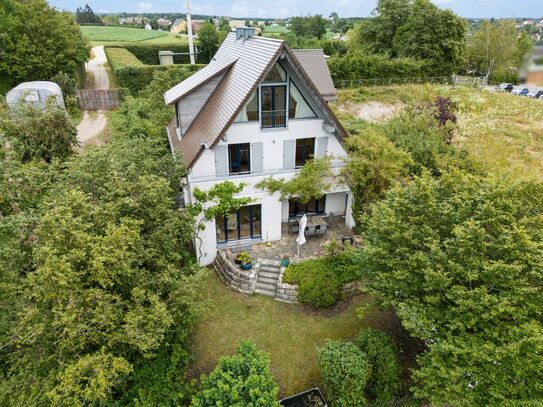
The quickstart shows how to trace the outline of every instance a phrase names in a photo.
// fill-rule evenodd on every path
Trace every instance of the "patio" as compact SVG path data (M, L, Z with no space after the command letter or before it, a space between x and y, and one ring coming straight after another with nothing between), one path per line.
M251 258L255 260L259 258L273 260L281 260L285 255L292 259L296 259L298 251L298 246L296 242L298 234L290 232L288 222L282 224L282 239L278 241L257 244L252 246L250 252ZM300 247L300 258L317 257L322 250L321 245L331 237L334 236L338 239L348 236L355 240L355 234L344 223L344 219L338 216L328 228L325 234L317 236L307 236L305 244Z

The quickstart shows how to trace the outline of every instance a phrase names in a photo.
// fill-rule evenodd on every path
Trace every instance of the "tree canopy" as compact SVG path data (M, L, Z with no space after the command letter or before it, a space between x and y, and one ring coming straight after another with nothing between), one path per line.
M364 234L365 244L361 257L361 267L371 278L370 289L395 309L407 330L427 343L427 350L418 357L419 369L414 371L414 395L436 405L517 405L541 400L543 367L543 329L540 312L542 307L543 249L541 234L543 215L543 186L540 182L487 178L452 170L436 179L425 173L403 188L394 188L376 208Z
M319 39L323 37L326 32L327 22L321 15L317 14L312 16L304 17L299 17L299 16L291 18L290 23L290 29L296 36L303 37L315 37Z
M101 24L102 22L100 18L96 15L95 16L94 12L91 7L87 4L83 7L78 7L76 11L76 19L77 23L82 24Z
M70 13L57 11L44 0L30 0L26 1L6 0L0 3L0 20L2 24L0 30L1 43L0 57L0 75L7 76L12 84L29 80L50 80L58 71L63 71L75 77L87 59L89 52L89 47L73 17Z
M213 56L219 47L219 37L216 26L213 22L205 22L202 26L198 32L198 52L202 54L205 60L211 60ZM229 25L228 28L229 31Z

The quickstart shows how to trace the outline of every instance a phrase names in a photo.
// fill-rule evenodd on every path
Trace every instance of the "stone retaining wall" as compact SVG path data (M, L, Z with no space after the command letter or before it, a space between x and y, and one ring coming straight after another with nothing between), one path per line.
M253 294L255 289L258 272L261 263L256 263L251 270L243 270L229 259L224 251L219 250L212 266L222 280L230 287L239 292L247 294Z
M298 303L298 286L289 284L283 282L283 278L285 270L285 267L281 267L278 281L275 299L281 301L291 303Z

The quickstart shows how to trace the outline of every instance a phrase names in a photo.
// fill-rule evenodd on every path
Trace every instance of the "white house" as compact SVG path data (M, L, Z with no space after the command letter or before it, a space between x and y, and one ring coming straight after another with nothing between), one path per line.
M260 181L271 176L287 180L293 177L304 163L312 157L330 156L333 170L337 176L346 154L342 141L347 134L327 104L336 98L336 92L322 50L290 50L283 41L254 35L254 28L241 27L228 35L213 59L207 66L166 92L164 96L167 104L175 105L176 115L168 127L169 142L172 150L180 153L189 172L184 195L186 204L192 204L194 188L206 190L218 183L228 180L246 185L240 196L250 196L255 201L236 212L207 223L205 230L199 233L201 240L199 262L205 266L214 260L218 249L236 245L281 240L281 224L291 217L307 213L343 215L347 227L352 227L351 205L352 197L347 187L338 183L322 198L303 205L295 199L281 201L278 193L271 194L254 186Z

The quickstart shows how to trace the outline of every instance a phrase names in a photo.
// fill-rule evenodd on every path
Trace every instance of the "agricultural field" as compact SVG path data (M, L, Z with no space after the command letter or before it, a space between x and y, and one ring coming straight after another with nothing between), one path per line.
M339 100L334 109L345 121L350 116L355 116L371 125L380 126L406 108L433 101L436 96L449 97L453 100L457 108L458 125L452 140L457 146L466 150L484 166L489 172L501 175L511 175L515 177L535 176L543 179L543 101L520 97L505 93L497 93L490 89L476 89L465 87L453 87L442 85L397 85L393 86L374 86L338 91Z
M185 38L178 36L173 33L160 31L148 30L130 27L87 26L80 26L81 30L84 36L90 41L92 46L101 45L109 45L121 43L126 43L143 42L147 44L160 44L185 43Z

